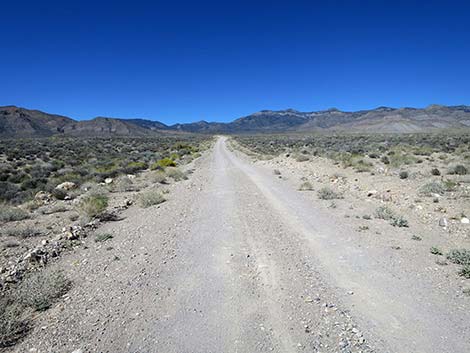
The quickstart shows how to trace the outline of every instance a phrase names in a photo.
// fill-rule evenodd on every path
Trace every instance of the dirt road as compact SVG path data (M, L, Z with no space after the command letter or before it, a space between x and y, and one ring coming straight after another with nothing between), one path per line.
M123 221L106 224L102 230L116 235L105 245L97 245L68 256L60 265L73 279L75 286L63 303L50 310L42 317L29 337L15 348L16 352L71 352L80 348L83 352L159 352L163 353L256 352L470 352L470 316L469 305L436 290L434 279L413 276L406 272L406 261L393 257L387 250L362 244L356 239L355 231L333 214L323 211L286 181L276 177L272 171L255 165L245 156L229 150L226 138L220 137L211 151L198 160L196 170L190 179L172 187L168 201L160 206L143 210L135 208L127 210Z

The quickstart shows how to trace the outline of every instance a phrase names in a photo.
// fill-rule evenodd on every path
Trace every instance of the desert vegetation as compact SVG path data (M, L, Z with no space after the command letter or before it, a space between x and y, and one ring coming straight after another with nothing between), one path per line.
M420 248L424 255L429 253L438 256L437 264L456 264L455 273L465 279L470 277L470 265L468 261L468 239L470 235L470 135L454 132L403 134L351 134L325 133L237 136L234 143L242 151L249 151L251 156L282 174L295 175L298 179L299 190L317 190L317 200L334 200L334 206L320 203L329 209L335 208L335 213L343 212L345 218L357 220L357 230L362 234L378 234L396 232L390 239L399 239L399 234L409 232L408 239L412 240L409 247ZM354 215L354 209L361 209L361 214ZM393 244L392 249L404 247ZM288 174L281 168L291 169ZM361 220L368 221L367 225L361 224ZM448 234L446 239L442 236L443 232Z
M25 335L32 326L32 319L38 312L46 310L73 286L64 273L51 271L46 265L60 254L82 244L88 233L93 234L94 246L111 241L114 235L107 232L95 232L98 223L119 220L117 213L135 202L142 207L149 207L165 201L163 194L168 191L163 189L173 182L187 179L187 173L179 169L199 156L211 139L194 136L169 136L154 138L101 138L87 139L54 137L50 138L0 140L0 347L9 346Z

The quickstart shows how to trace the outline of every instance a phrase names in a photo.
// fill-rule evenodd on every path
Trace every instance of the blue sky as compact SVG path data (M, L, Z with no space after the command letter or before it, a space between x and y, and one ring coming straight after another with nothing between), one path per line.
M382 106L425 106L432 103L449 104L470 104L470 5L463 1L139 1L84 1L11 1L2 3L0 27L0 105L16 105L65 115L79 119L88 119L96 116L143 117L170 123L202 120L227 121L259 110L292 108L304 111L320 110L335 107L344 110L357 110Z

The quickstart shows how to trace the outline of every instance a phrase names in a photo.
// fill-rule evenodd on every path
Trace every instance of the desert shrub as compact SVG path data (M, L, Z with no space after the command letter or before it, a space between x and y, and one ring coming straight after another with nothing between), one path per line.
M108 233L101 233L96 235L94 241L97 242L103 242L113 238L113 235Z
M69 208L65 205L57 204L50 207L47 207L41 208L40 212L43 214L51 214L65 212L69 211Z
M154 183L158 183L162 184L166 183L166 173L162 171L158 171L153 174L153 181Z
M446 256L450 261L456 264L465 265L470 265L470 250L464 249L451 249Z
M458 274L463 277L467 279L470 279L470 265L466 265L461 269L459 270Z
M95 217L105 211L108 205L108 196L101 194L93 194L84 197L79 204L79 210L89 217Z
M466 175L468 172L467 168L465 166L461 165L456 165L452 167L451 167L448 172L449 174L462 175Z
M443 195L445 191L443 184L438 182L433 181L425 184L421 186L418 190L418 194L422 196L431 196L435 194Z
M306 181L302 183L299 188L300 191L312 191L314 189L312 184L310 182Z
M133 191L134 189L134 184L132 180L129 177L125 176L120 176L114 181L113 186L114 191L119 192L124 192Z
M63 200L68 196L66 191L62 189L60 189L54 188L51 192L52 196L59 200Z
M181 171L180 169L174 168L167 168L165 172L167 176L175 180L175 181L186 180L187 178L186 174Z
M56 299L63 295L69 290L71 283L61 272L42 271L33 274L25 278L17 288L14 294L16 301L20 304L34 309L38 311L42 311L48 309Z
M295 159L298 162L305 162L310 160L311 159L307 156L303 154L300 154L296 156Z
M458 185L458 183L447 179L448 180L444 180L443 183L444 190L449 192L454 191L457 189Z
M408 165L412 164L416 162L416 158L414 156L401 152L403 153L396 153L390 156L390 163L393 167L397 167L397 168L403 165Z
M23 308L9 296L4 296L0 298L0 348L2 348L14 345L29 329L29 323L23 314Z
M157 166L164 168L167 167L175 167L176 165L175 161L169 158L164 158L158 161L157 162Z
M352 162L352 167L358 172L366 172L370 171L373 164L364 160L365 159L353 159Z
M395 216L391 219L390 223L392 226L397 227L407 227L409 226L408 222L404 217L400 216Z
M180 159L180 155L177 153L172 153L169 158L174 161L177 160L179 160Z
M387 165L390 164L390 158L389 160L388 156L384 155L385 156L382 156L380 160L381 160L381 162Z
M32 228L27 226L26 227L20 226L22 227L12 227L4 229L2 231L0 234L3 236L9 236L21 238L27 238L34 237L42 235L42 233L40 230Z
M127 174L132 174L142 170L144 170L148 168L148 164L144 162L138 161L140 162L131 162L126 165L123 169L123 172Z
M4 205L0 205L0 221L6 222L19 221L29 218L30 218L30 214L26 211L22 209L15 207Z
M409 177L409 173L406 171L401 171L399 174L399 178L402 179L407 179Z
M432 168L434 169L431 169L431 174L435 176L440 176L441 174L440 170L436 168Z
M6 181L2 181L1 183L0 181L0 201L7 201L5 202L14 201L18 196L19 191L20 193L20 189L21 188L16 185Z
M162 203L166 201L162 194L159 191L155 190L150 190L152 191L147 191L140 193L138 200L139 205L144 208L145 208Z
M317 194L320 199L325 200L341 199L342 197L342 195L340 193L336 192L330 188L326 187L324 187L319 190L318 190Z
M273 171L274 175L281 175L281 173L278 169L274 169Z
M431 254L436 255L443 255L443 252L438 248L433 246L433 247L430 248L430 250Z
M392 220L395 216L395 214L389 207L385 206L379 206L375 211L375 218L386 220Z

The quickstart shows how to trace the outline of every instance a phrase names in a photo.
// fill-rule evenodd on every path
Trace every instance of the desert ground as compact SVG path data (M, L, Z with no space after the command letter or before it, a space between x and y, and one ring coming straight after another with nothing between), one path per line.
M4 217L2 223L2 349L6 352L173 352L177 353L240 352L470 352L470 264L468 216L470 212L468 175L461 168L444 177L444 169L469 162L462 153L450 161L435 157L396 168L379 165L375 157L346 166L333 159L293 147L274 154L261 152L247 139L218 136L178 167L166 166L152 170L140 170L118 188L114 188L117 179L101 183L109 199L104 209L89 213L85 224L76 208L89 212L83 205L93 188L73 197L54 200L32 211L34 216L17 220ZM29 229L40 226L50 230L33 236L14 233L26 223ZM24 266L21 278L12 278L18 264ZM34 291L46 291L48 284L53 288L39 298ZM22 303L20 310L12 304Z

